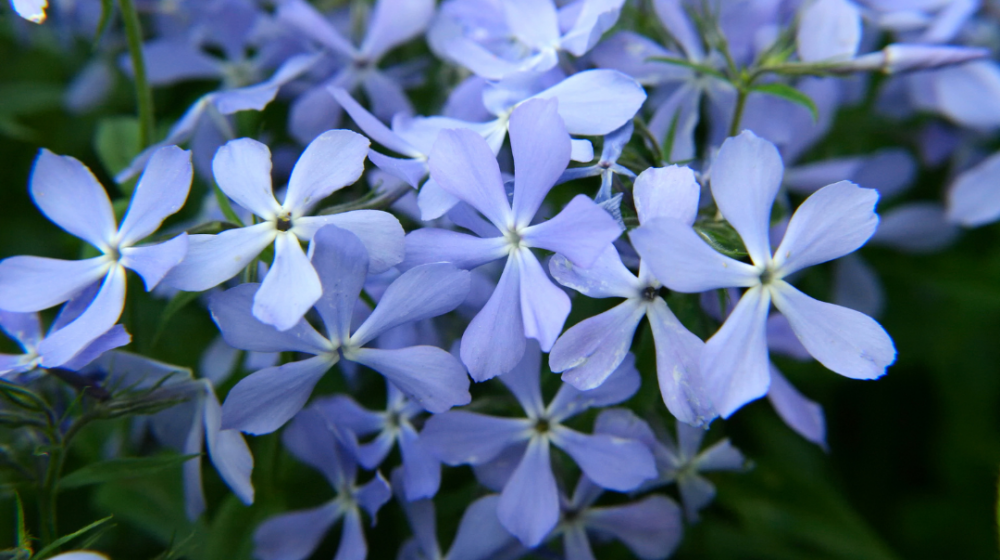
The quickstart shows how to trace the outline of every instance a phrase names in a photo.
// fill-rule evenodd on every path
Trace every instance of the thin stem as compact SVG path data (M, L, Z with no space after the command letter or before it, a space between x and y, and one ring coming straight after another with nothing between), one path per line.
M117 0L121 9L124 22L130 56L132 62L139 118L141 148L145 148L153 143L154 117L152 93L147 79L146 70L142 49L142 32L139 18L133 0Z
M729 131L728 136L732 137L738 134L741 121L745 106L748 93L748 88L741 84L737 89L737 98L733 117Z
M56 499L56 486L63 466L65 453L64 442L60 442L50 452L40 496L41 530L42 545L46 546L54 541L58 535L57 526Z

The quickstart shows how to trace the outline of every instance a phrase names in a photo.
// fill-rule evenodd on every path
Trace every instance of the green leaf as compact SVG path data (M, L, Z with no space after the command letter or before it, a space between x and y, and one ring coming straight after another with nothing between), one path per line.
M750 91L754 92L758 92L786 99L807 108L813 116L814 121L818 121L819 117L819 111L812 99L800 91L789 85L780 83L770 83L753 86Z
M115 175L127 167L140 152L140 136L138 120L132 117L117 116L103 119L98 123L95 138L95 149L102 164L111 175ZM126 196L130 195L135 183L134 179L119 186Z
M58 551L61 546L82 535L103 525L112 519L111 515L88 525L77 531L59 538L46 547L41 550L34 556L32 560L41 560Z
M142 477L182 464L188 460L199 456L195 455L163 455L152 457L130 458L119 458L87 465L61 479L58 484L58 489L62 490L117 480Z
M18 493L15 491L17 534L17 549L27 552L28 556L32 555L31 537L26 527L22 501Z
M192 292L178 291L170 300L161 315L157 329L152 340L152 345L155 345L164 331L171 318L179 311L198 298L204 292Z
M178 540L183 541L196 527L185 515L184 496L179 469L159 472L146 479L119 480L102 485L94 493L93 506L114 515L117 522L124 522L133 528L149 535L164 545Z
M223 192L217 185L213 185L213 190L217 201L221 210L226 218L230 221L244 228L244 224L232 207L227 196Z
M724 221L707 221L694 224L694 229L712 248L719 252L732 258L739 258L747 256L747 251L739 235L731 225Z

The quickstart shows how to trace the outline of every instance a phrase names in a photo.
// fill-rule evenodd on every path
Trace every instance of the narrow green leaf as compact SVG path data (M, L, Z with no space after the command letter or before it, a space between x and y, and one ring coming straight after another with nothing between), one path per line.
M58 488L62 490L123 479L143 477L182 464L188 460L199 456L195 455L164 455L152 457L132 458L119 458L87 465L61 479L58 484Z
M673 147L675 143L675 139L680 113L680 109L679 107L672 117L669 129L662 145L662 151L661 156L663 161L669 163L673 163L672 157Z
M15 492L17 533L17 548L27 552L30 557L32 552L31 541L31 537L26 527L23 504L18 492Z
M98 123L94 143L97 154L104 167L112 176L117 174L128 166L139 153L140 133L138 120L133 117L118 116L103 119ZM132 180L119 186L125 195L130 195L136 181Z
M818 121L819 117L819 111L812 99L800 91L789 85L780 83L771 83L756 85L751 88L751 92L758 92L783 98L798 104L808 109L813 117L814 121Z
M230 221L244 228L244 224L235 212L230 203L228 198L217 185L213 185L213 190L217 201L221 210L226 218Z
M39 551L37 555L32 558L32 560L41 560L58 551L61 546L97 528L111 520L113 516L109 516L88 525L77 531L59 538L46 547Z

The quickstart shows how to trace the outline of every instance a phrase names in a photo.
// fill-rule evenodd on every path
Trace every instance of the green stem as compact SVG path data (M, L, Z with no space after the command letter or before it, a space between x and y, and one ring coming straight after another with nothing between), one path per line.
M56 486L63 466L65 451L62 442L49 453L49 459L41 491L40 502L40 511L42 519L41 528L42 545L46 546L52 543L58 536L57 525L56 500L57 496Z
M737 88L738 90L736 104L732 122L728 134L730 137L735 136L739 133L739 129L746 102L746 100L748 93L748 88L742 85Z
M119 0L119 4L123 17L127 39L129 53L133 68L139 119L141 148L145 148L153 143L154 119L152 91L147 80L146 69L142 49L142 32L139 18L133 0Z

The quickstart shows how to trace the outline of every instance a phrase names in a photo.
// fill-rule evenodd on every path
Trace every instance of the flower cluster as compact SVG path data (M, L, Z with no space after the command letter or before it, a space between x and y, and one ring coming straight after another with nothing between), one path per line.
M121 0L120 17L104 12L99 53L105 72L78 76L67 110L99 111L119 72L135 83L141 112L127 162L103 170L118 183L106 189L80 160L41 149L27 185L34 204L54 224L87 243L77 260L15 255L0 261L0 326L24 351L0 357L4 413L15 422L28 394L57 394L57 414L85 419L133 416L132 446L147 434L181 453L187 516L196 520L208 507L199 457L204 447L221 478L245 505L276 486L252 482L254 438L280 430L280 443L296 461L318 470L334 490L333 498L280 509L281 496L266 495L268 516L253 527L253 556L262 560L304 560L321 547L333 524L341 522L337 558L366 558L366 521L395 499L412 525L413 539L398 544L400 558L465 560L544 555L584 560L613 538L644 560L669 557L717 491L702 472L744 470L745 456L716 432L737 410L766 395L790 429L825 449L824 412L779 373L771 354L813 361L848 379L881 378L897 358L893 339L874 318L885 307L878 277L855 252L869 241L906 253L947 248L959 229L1000 219L1000 156L977 157L1000 122L1000 69L970 30L979 19L975 2L858 2L839 0L722 3L673 0L378 0L328 12L305 0L215 0L144 3L145 38L132 0ZM931 113L917 147L925 166L954 158L956 171L943 201L900 202L880 216L875 205L906 190L918 162L898 148L822 160L812 149L828 136L836 112L864 97L889 119ZM156 361L155 338L188 336L164 320L155 336L133 316L146 302L175 311L197 301L222 338L184 341L206 353L194 369ZM13 9L27 20L67 22L63 34L81 35L73 10L112 10L97 0L68 4L12 0ZM182 85L200 92L154 143L149 91ZM447 554L437 541L435 496L464 484L463 516ZM40 432L50 446L67 444L74 431L56 421ZM631 406L633 395L659 392L656 407ZM801 279L827 277L833 297ZM140 277L148 296L128 288L130 270Z

